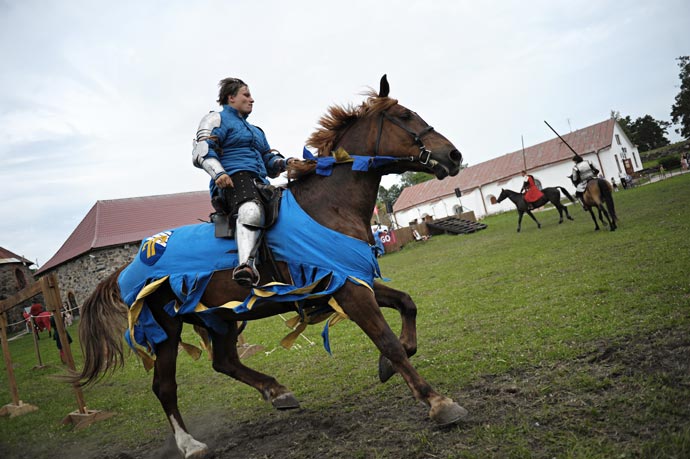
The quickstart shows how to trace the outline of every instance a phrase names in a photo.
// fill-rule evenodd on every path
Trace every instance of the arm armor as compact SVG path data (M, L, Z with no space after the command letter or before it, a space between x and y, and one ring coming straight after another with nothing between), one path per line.
M221 125L221 120L220 113L216 112L210 112L203 117L200 123L196 134L196 138L193 143L193 149L192 153L193 159L194 166L204 169L213 179L226 172L220 162L216 157L208 156L209 150L209 144L207 140L213 140L212 131Z

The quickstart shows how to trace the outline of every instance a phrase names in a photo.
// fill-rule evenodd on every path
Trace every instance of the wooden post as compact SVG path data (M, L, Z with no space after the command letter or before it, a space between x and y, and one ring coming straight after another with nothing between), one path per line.
M38 365L34 366L34 369L41 369L45 367L42 362L42 360L38 340L38 334L36 330L36 325L35 321L34 316L29 315L29 320L31 332L33 339L36 356L38 361Z
M57 276L53 273L41 278L40 281L47 308L54 314L56 327L67 363L68 368L74 372L76 371L75 365L70 345L65 328L61 312L62 303L58 285ZM62 421L62 424L73 424L76 430L86 427L97 421L103 420L111 417L113 413L104 412L87 409L81 388L76 382L73 386L78 406L77 410L68 414Z
M37 411L37 407L29 404L25 404L20 400L12 363L7 336L7 327L8 323L6 314L3 310L0 314L0 339L2 343L2 347L4 359L6 365L8 376L8 381L13 403L3 406L0 410L0 416L8 416L13 417L33 411Z
M67 361L67 365L70 370L76 371L74 360L71 352L71 348L64 325L61 312L61 307L62 303L58 287L56 275L53 273L40 279L47 309L52 312L55 320L56 327L64 355ZM76 384L73 385L77 401L79 414L86 414L86 407L81 388Z

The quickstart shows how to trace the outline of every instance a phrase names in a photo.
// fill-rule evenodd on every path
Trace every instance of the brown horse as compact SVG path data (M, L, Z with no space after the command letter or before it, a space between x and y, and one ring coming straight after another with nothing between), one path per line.
M384 74L378 94L372 91L366 101L355 107L332 106L320 122L321 127L308 139L308 145L318 149L318 159L291 166L288 190L306 214L321 225L365 245L374 245L369 223L383 174L416 171L432 172L438 179L458 174L462 156L454 145L413 112L389 97L389 86ZM199 303L222 327L211 327L195 313L175 314L175 308L182 300L165 278L144 298L145 306L167 337L155 344L153 388L171 425L178 448L186 458L202 456L208 451L207 446L190 435L183 421L177 405L176 361L183 322L204 328L210 339L214 369L253 387L278 409L298 408L299 403L292 393L272 377L249 368L240 362L236 347L239 331L238 322L258 319L297 310L296 302L265 299L263 304L240 313L226 306L229 302L245 300L252 291L232 281L231 270L221 270L212 273ZM405 380L415 398L428 406L430 419L441 425L454 423L466 416L467 411L452 400L438 393L418 374L408 358L416 352L416 306L408 294L372 282L373 286L347 281L326 297L309 298L302 303L302 309L327 307L336 304L344 315L360 327L380 351L379 376L382 382L397 372ZM72 382L90 384L124 363L122 332L131 324L132 312L123 301L118 276L128 268L123 267L101 283L83 305L80 334L84 355L84 367L81 373L73 376ZM339 150L370 160L371 168L354 170L352 163L335 163L329 175L314 173L319 159L329 157ZM293 279L287 260L273 263L265 262L260 267L261 279ZM402 332L398 339L380 312L380 307L396 308L402 316ZM349 260L355 256L343 249L338 256Z
M595 206L598 210L598 216L603 226L609 226L611 231L617 230L617 223L618 219L615 210L613 198L613 186L606 180L602 178L598 178L589 181L586 186L583 196L583 200L586 210L588 210L595 224L595 232L600 229L592 209ZM602 219L602 213L606 220Z

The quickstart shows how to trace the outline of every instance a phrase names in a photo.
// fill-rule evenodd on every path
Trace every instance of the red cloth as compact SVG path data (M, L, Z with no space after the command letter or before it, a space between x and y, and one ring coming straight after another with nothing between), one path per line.
M50 332L51 328L50 319L51 313L47 311L43 311L38 316L34 317L34 321L39 331L43 331L46 330Z
M51 313L47 311L44 311L42 305L38 303L34 303L30 308L30 316L33 316L35 325L38 331L51 330L50 319ZM24 316L28 323L30 322L29 318L29 314L23 313Z
M538 188L535 183L533 178L531 175L527 175L527 184L526 182L527 189L524 195L525 202L531 203L536 201L540 199L544 196L542 192Z

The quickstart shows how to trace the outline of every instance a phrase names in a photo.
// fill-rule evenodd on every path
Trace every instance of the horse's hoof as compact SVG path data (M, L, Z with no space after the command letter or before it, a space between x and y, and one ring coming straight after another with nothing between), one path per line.
M458 422L467 417L468 411L464 408L451 400L449 400L449 403L446 403L441 406L431 410L429 414L432 420L439 426L447 426Z
M299 401L296 399L292 393L285 393L273 399L271 402L274 408L281 410L296 409L300 407Z
M188 446L185 452L185 459L201 459L207 457L209 450L206 444L194 440L193 444Z
M393 368L392 364L389 359L382 355L380 355L378 368L379 378L382 384L388 380L395 374L395 370Z
M573 218L569 216L567 218L572 221L574 221L574 218Z

